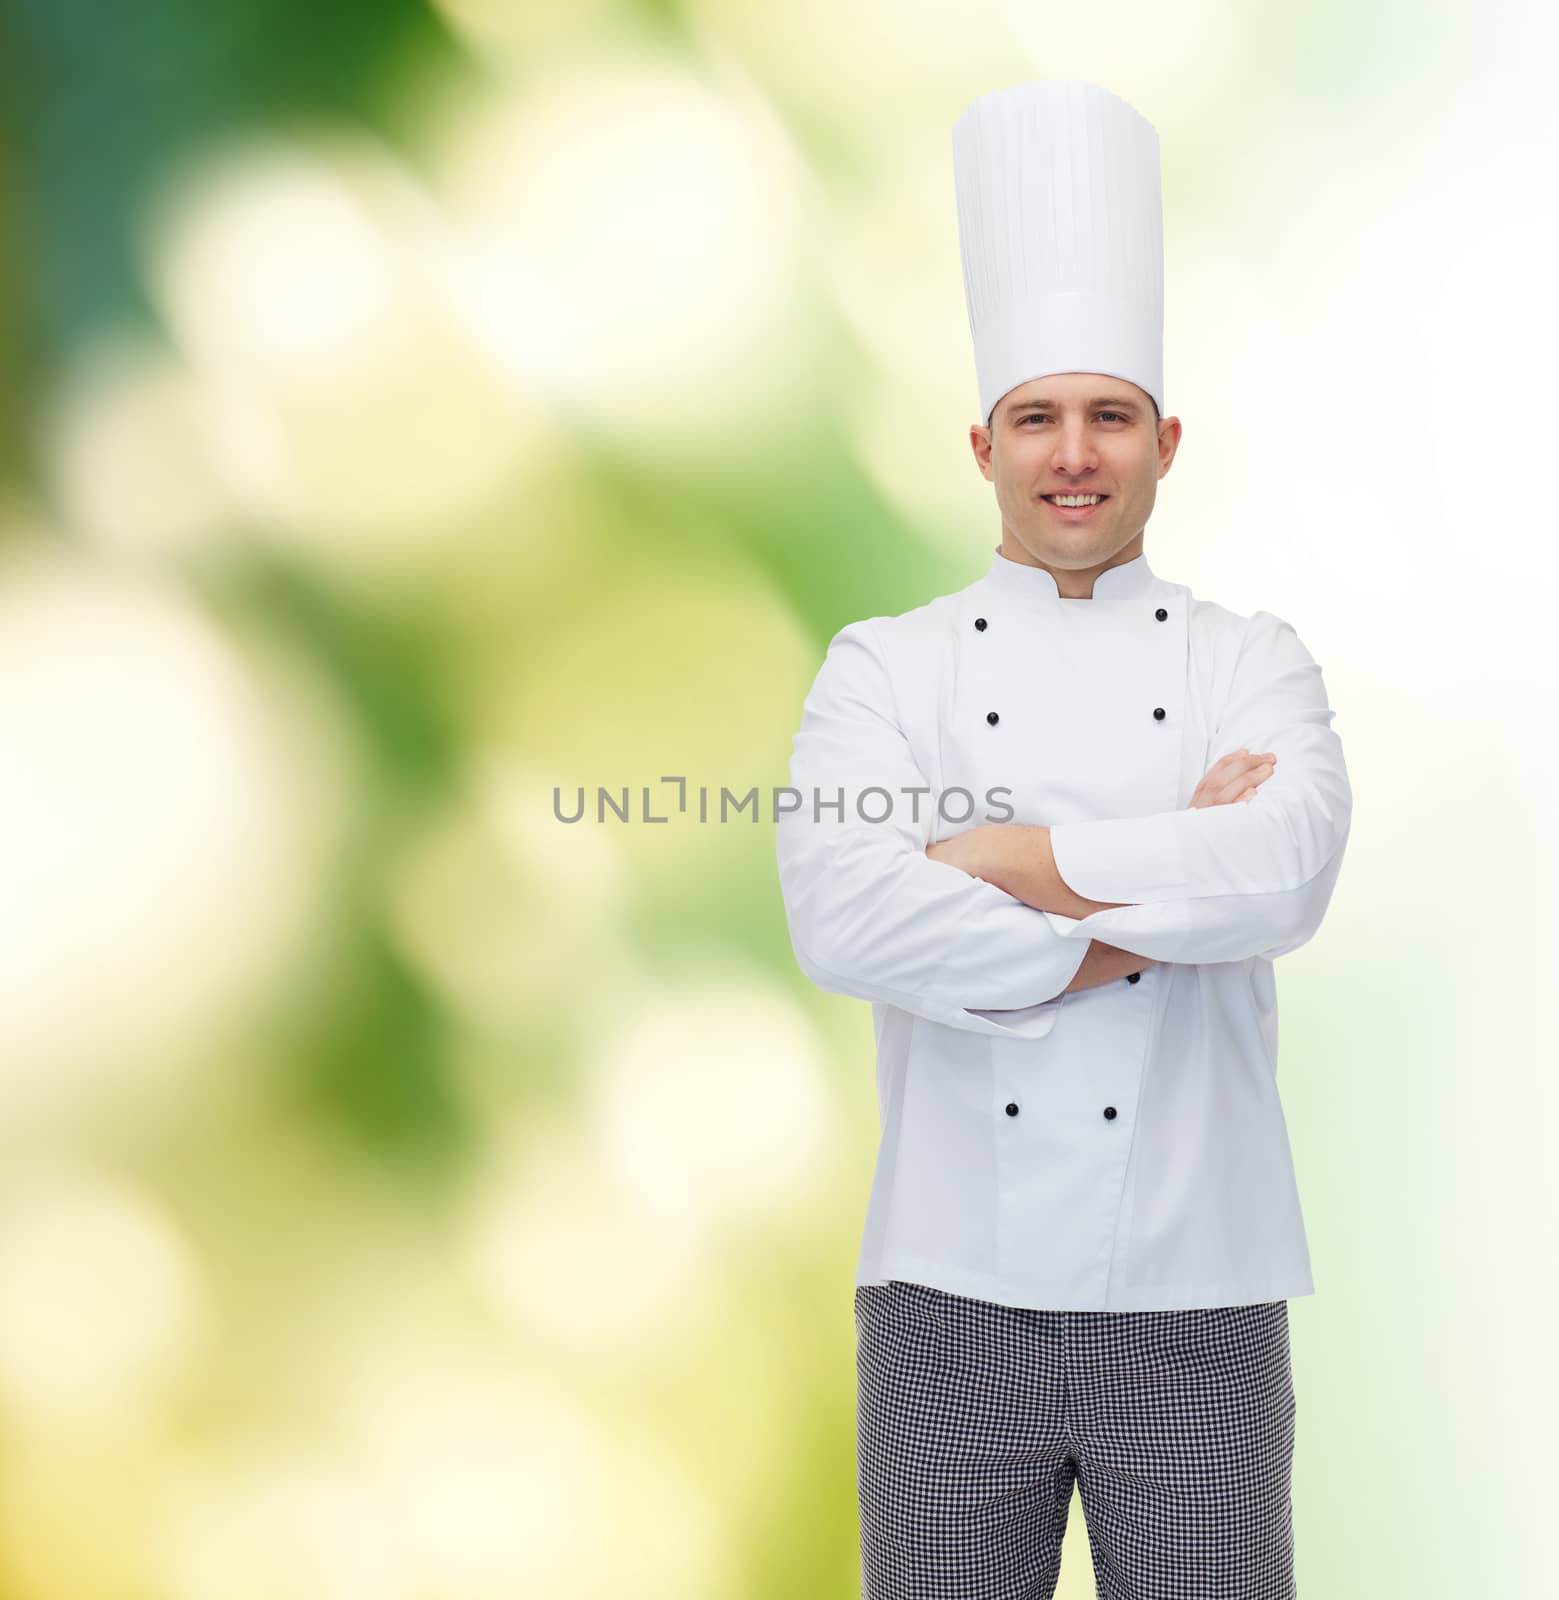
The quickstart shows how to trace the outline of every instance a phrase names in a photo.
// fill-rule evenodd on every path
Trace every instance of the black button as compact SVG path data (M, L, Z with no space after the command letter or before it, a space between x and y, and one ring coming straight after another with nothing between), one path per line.
M1155 616L1157 620L1162 621L1166 620L1168 614L1165 608L1159 607L1155 612Z
M1165 710L1161 707L1156 707L1153 713L1155 720L1163 720L1166 714Z
M1015 1103L1008 1103L1005 1108L1007 1116L1015 1116L1019 1114L1019 1106Z
M989 724L994 726L999 722L998 712L992 711L987 714L986 720Z
M975 619L974 625L977 631L985 631L987 627L987 619L980 617Z
M1126 982L1134 984L1140 980L1141 972L1135 972L1127 975Z
M1117 1109L1113 1106L1106 1106L1103 1113L1106 1119L1114 1119L1117 1115Z

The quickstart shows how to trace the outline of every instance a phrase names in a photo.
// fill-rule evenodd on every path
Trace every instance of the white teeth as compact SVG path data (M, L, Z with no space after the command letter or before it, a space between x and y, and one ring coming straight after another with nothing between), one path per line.
M1099 495L1075 496L1065 496L1053 495L1043 497L1058 505L1065 506L1084 506L1098 503L1103 497Z

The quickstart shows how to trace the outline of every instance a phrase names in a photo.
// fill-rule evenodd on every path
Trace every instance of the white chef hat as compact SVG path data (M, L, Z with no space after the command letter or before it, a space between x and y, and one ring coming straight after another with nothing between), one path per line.
M953 128L954 175L967 309L973 341L982 420L989 424L995 405L1009 391L1033 378L1061 372L1099 372L1128 380L1152 396L1162 415L1163 239L1158 137L1153 125L1123 99L1090 82L1058 79L1029 82L985 94L966 108Z

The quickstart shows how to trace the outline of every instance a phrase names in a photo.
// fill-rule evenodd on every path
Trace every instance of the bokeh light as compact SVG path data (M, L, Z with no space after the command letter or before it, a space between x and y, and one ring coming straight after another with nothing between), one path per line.
M268 676L263 658L246 659L244 641L184 596L129 568L97 566L62 551L16 553L0 567L0 739L8 753L6 782L0 788L0 1052L13 1065L0 1087L12 1116L31 1106L84 1110L81 1099L107 1091L124 1104L177 1066L208 1055L224 1029L275 992L305 947L345 801L343 765L295 734L284 719L297 711L283 674Z

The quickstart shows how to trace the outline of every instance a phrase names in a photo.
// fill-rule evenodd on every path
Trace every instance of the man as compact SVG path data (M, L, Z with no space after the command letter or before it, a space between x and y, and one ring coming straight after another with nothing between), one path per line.
M1131 107L1094 84L1043 81L989 94L966 109L953 134L961 239L983 421L970 429L976 463L995 488L1002 538L980 580L901 615L855 622L835 634L805 705L790 768L797 803L776 828L780 879L797 963L819 987L873 1002L882 1136L856 1280L859 1496L866 1600L1051 1596L1074 1482L1081 1497L1101 1597L1257 1600L1295 1595L1290 1482L1295 1425L1286 1300L1314 1290L1276 1074L1277 1014L1272 962L1315 934L1337 881L1351 818L1351 792L1320 669L1290 625L1268 611L1240 616L1156 575L1144 554L1144 528L1183 431L1162 409L1162 253L1156 133Z

